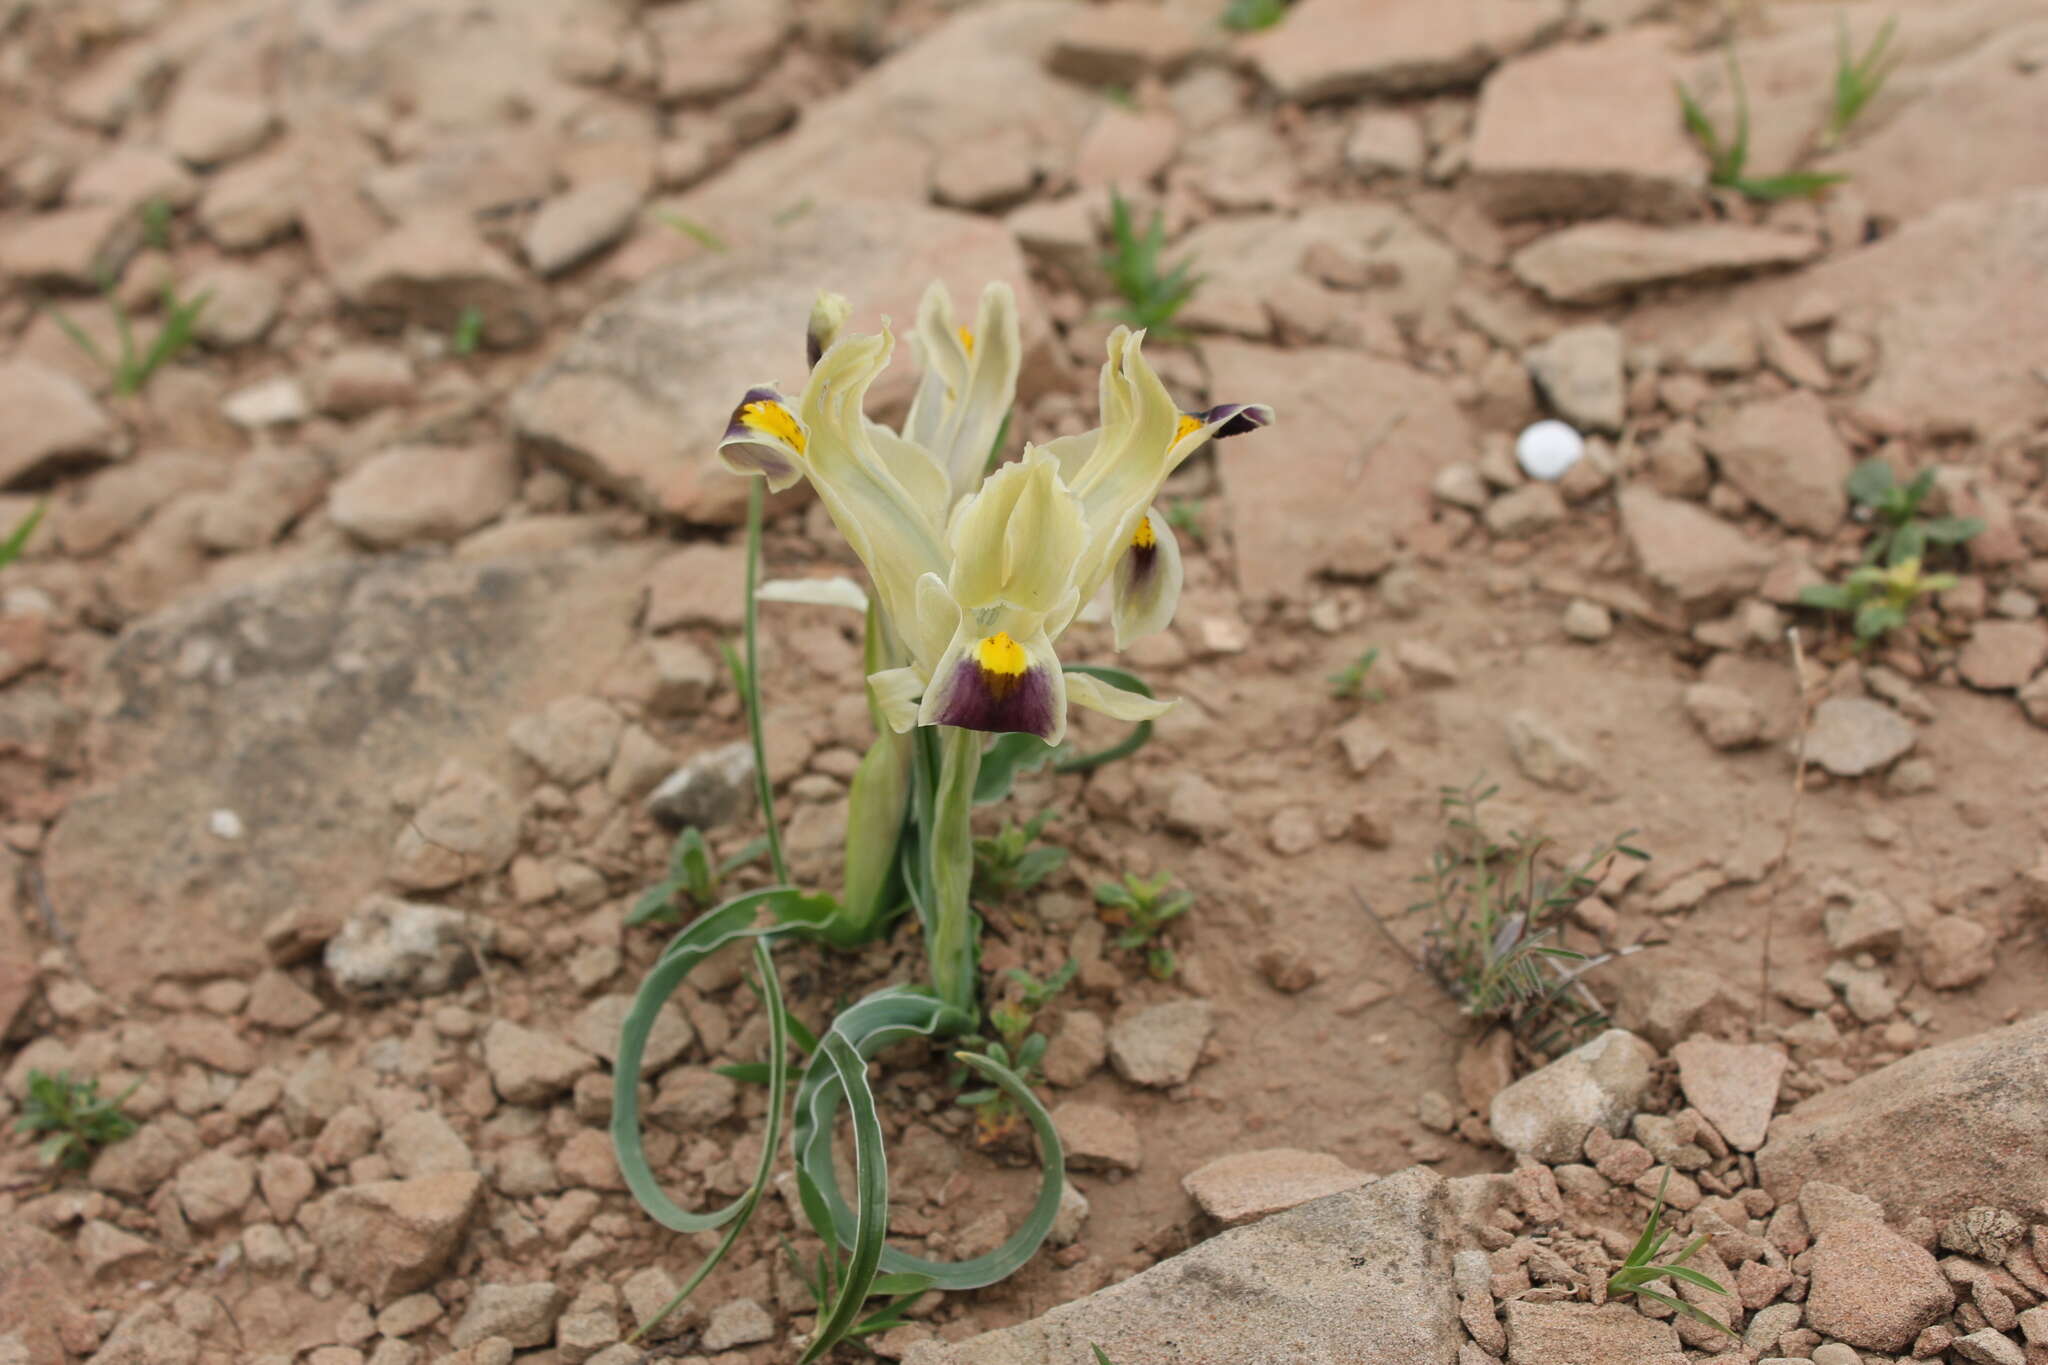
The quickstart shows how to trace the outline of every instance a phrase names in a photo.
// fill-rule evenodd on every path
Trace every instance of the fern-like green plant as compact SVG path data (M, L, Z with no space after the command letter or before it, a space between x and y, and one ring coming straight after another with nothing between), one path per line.
M38 1144L38 1156L45 1165L82 1170L100 1148L130 1137L138 1126L120 1108L139 1081L118 1097L103 1099L98 1094L98 1079L75 1079L65 1072L50 1075L39 1070L30 1070L23 1114L17 1121L17 1130L28 1135L46 1134Z

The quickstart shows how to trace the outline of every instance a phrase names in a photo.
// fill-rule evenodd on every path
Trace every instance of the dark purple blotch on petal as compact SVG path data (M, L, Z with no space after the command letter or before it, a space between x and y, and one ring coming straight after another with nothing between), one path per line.
M962 657L955 666L951 688L933 722L965 729L997 733L1024 732L1046 738L1053 733L1052 690L1045 668L1033 665L1020 674L1000 674L987 671L972 657Z
M1261 404L1222 404L1211 408L1200 416L1204 426L1220 423L1212 434L1215 440L1248 433L1268 425L1273 421L1274 413L1269 406Z
M1129 576L1128 587L1133 590L1141 588L1145 585L1156 570L1159 554L1157 541L1147 544L1132 544L1128 551Z

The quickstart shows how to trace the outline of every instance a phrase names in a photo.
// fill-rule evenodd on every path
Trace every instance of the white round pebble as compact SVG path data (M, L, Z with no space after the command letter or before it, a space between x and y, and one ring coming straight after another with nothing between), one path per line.
M1533 423L1517 436L1515 450L1516 458L1523 471L1534 480L1556 481L1584 456L1585 439L1569 424L1553 419Z
M209 818L209 829L214 836L222 840L233 841L241 839L246 831L244 825L238 814L232 809L214 809Z

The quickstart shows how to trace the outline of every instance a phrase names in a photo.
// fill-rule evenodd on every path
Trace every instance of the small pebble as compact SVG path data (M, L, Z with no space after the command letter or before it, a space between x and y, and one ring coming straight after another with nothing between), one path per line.
M1585 439L1570 425L1554 419L1547 419L1530 425L1518 435L1515 446L1516 459L1524 472L1532 478L1545 481L1557 481L1582 458L1585 452Z

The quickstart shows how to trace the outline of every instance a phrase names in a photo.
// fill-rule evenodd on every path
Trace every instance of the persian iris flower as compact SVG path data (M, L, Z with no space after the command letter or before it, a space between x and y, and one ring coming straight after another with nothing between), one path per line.
M899 733L919 724L1033 734L1055 745L1064 737L1070 703L1133 721L1153 718L1171 706L1063 668L1053 645L1082 608L1107 584L1117 649L1170 623L1182 583L1181 557L1170 526L1152 505L1167 476L1207 441L1255 430L1273 419L1263 404L1227 404L1194 414L1179 410L1142 354L1143 333L1119 327L1108 337L1100 384L1100 428L1024 449L1021 459L983 471L1013 399L1021 355L1014 297L1002 283L985 289L973 328L955 326L950 298L936 282L924 294L912 340L924 374L900 432L865 417L864 396L891 359L895 343L886 321L880 334L841 334L846 305L828 295L814 312L810 339L815 362L801 394L792 401L770 386L750 389L737 406L718 450L734 472L763 475L774 492L807 478L870 576L882 610L910 661L869 677L882 713Z

